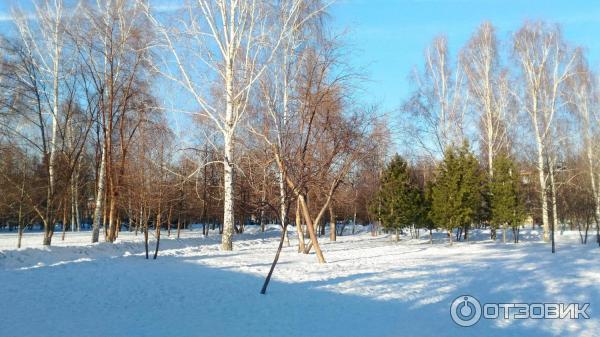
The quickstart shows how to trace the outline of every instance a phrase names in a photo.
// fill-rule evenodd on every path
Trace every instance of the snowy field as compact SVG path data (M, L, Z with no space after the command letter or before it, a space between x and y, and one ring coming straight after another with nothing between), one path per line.
M267 233L257 233L254 228L235 238L233 252L220 252L218 234L203 238L200 231L182 231L182 239L163 238L158 260L144 260L141 236L123 232L116 244L89 244L90 233L68 233L65 243L60 241L60 233L55 234L52 248L42 248L40 233L25 233L23 249L17 250L15 233L0 233L0 337L105 336L368 336L598 336L600 329L600 251L592 236L587 246L579 245L576 231L557 235L558 253L551 256L549 245L539 242L539 234L534 231L523 232L521 244L493 243L486 239L488 232L473 233L476 241L455 243L452 247L440 242L430 245L428 239L392 241L390 236L372 237L367 233L339 237L337 242L331 244L325 236L321 241L328 264L318 265L314 255L297 254L293 231L290 235L292 246L284 249L266 296L258 294L277 247L279 230L272 226ZM450 319L450 302L463 293L474 296L482 302L590 302L590 320L483 320L469 328L459 327Z

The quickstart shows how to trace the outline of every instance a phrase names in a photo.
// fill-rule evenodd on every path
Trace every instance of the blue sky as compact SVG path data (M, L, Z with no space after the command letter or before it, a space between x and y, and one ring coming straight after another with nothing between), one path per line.
M544 0L378 0L339 0L330 10L332 23L336 31L349 30L346 40L359 50L349 57L351 63L358 67L366 67L370 80L364 83L366 94L365 101L380 103L383 110L390 111L398 108L402 101L407 98L411 90L408 77L414 66L421 68L423 63L423 51L435 36L442 33L448 36L450 51L454 57L482 21L490 21L496 26L499 38L506 44L511 33L517 30L525 20L542 20L561 24L566 39L573 45L580 45L586 47L592 67L596 71L600 70L600 1L588 0Z
M454 57L482 21L489 20L496 26L500 40L506 44L511 33L519 28L525 20L543 20L561 24L566 38L571 44L583 46L587 49L593 70L600 71L600 1L587 0L394 0L338 0L330 9L331 23L335 32L347 31L345 39L354 51L347 56L350 63L365 70L369 80L362 83L365 97L361 97L364 102L380 104L383 111L392 111L398 108L411 92L411 86L408 77L414 66L422 67L424 49L437 34L445 34L449 40L450 51ZM9 10L12 6L19 5L31 9L30 1L0 0L0 31L5 31L8 27ZM181 1L167 0L154 0L163 6L170 6Z

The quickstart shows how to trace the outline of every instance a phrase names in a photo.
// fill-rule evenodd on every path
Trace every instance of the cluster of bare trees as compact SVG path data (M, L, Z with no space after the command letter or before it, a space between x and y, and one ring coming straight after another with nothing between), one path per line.
M2 170L2 187L9 191L20 185L20 207L25 209L25 213L18 217L17 225L20 229L41 220L44 230L44 244L49 245L58 221L62 224L64 237L66 228L80 229L84 218L93 219L93 243L98 241L100 221L107 225L106 239L113 242L116 237L117 223L126 216L117 210L117 204L122 202L131 148L143 140L136 137L143 128L160 129L161 123L150 87L152 76L149 65L148 43L151 36L143 13L127 2L81 3L69 8L59 0L35 3L35 13L26 13L14 10L14 31L2 38L1 82L2 86L2 157L11 156L13 161L3 160L2 165L21 165L17 173ZM12 221L14 207L8 207L3 216ZM36 182L25 184L28 170ZM5 199L4 205L12 205L15 200Z
M193 1L173 8L152 7L149 2L129 0L85 1L67 5L61 0L37 1L35 14L14 10L14 30L1 39L0 90L0 224L22 231L40 225L44 232L44 244L50 245L55 230L60 227L63 239L68 230L91 229L91 240L114 242L123 228L144 234L147 257L149 236L154 228L157 255L162 228L179 232L191 223L202 223L204 235L217 227L222 235L222 249L231 251L233 238L250 221L264 228L267 222L281 223L285 239L289 222L297 227L299 252L309 253L313 248L321 262L326 262L318 242L328 220L332 227L331 239L335 241L337 220L369 222L366 205L376 186L388 139L385 123L376 116L375 110L357 103L353 97L358 75L343 62L341 43L329 34L326 25L327 4L317 0L258 1L254 0ZM189 126L183 133L172 128L177 122Z
M296 224L305 223L312 244L305 246L302 226L298 226L299 250L308 253L313 246L320 261L325 261L318 244L315 228L324 218L326 211L333 208L332 201L344 186L349 186L350 171L359 170L374 144L374 118L372 112L352 105L352 71L341 63L337 41L329 37L324 28L324 15L327 5L318 1L284 0L274 4L251 1L200 1L186 6L179 25L173 26L169 18L155 14L148 6L144 10L157 33L156 53L169 54L155 65L157 70L178 88L184 90L194 103L188 113L205 124L206 133L214 136L214 144L221 154L217 160L223 169L223 223L222 250L232 250L232 234L237 230L235 204L236 194L241 197L244 204L253 204L262 223L267 212L281 224L285 236L291 208L296 210ZM238 184L247 185L251 195L234 193Z
M529 186L528 207L534 222L543 226L545 240L554 242L552 235L559 225L586 226L586 234L591 223L600 221L600 202L598 190L598 150L600 125L598 75L589 68L583 48L571 46L563 37L559 26L540 22L528 22L504 41L500 41L491 23L483 23L454 59L450 57L445 36L437 37L426 51L424 72L415 72L416 90L403 107L404 117L402 126L411 142L416 140L420 146L415 153L421 161L437 162L446 148L456 146L466 139L476 146L491 179L495 160L499 154L508 154L520 162L524 183Z
M55 230L60 227L63 240L68 230L91 229L91 240L114 242L122 229L143 233L147 247L153 229L157 255L162 228L179 233L191 223L202 223L204 235L217 228L222 236L222 250L233 250L233 236L251 222L261 226L274 221L283 228L281 245L288 241L288 224L296 225L298 251L307 254L314 250L320 263L326 260L317 240L330 227L330 239L335 242L339 224L371 221L367 206L377 190L390 139L385 121L354 97L361 76L344 62L345 47L327 31L327 4L318 0L246 0L194 1L172 7L155 7L143 0L81 1L67 5L61 0L39 0L31 13L14 9L14 27L0 41L0 225L20 233L39 225L44 231L44 244L50 245ZM436 37L425 53L424 70L414 74L415 92L405 104L401 126L425 184L447 147L459 147L466 138L477 148L491 180L497 156L510 155L519 162L529 193L527 203L534 222L541 223L548 241L561 223L588 228L600 219L600 197L598 169L599 103L598 76L589 68L583 49L568 45L557 26L529 21L502 44L490 22L482 24L454 59L444 36Z

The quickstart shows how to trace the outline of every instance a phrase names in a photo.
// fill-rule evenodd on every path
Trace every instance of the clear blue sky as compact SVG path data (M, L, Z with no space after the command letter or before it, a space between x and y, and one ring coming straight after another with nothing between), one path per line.
M454 57L481 22L488 20L496 26L499 38L505 43L511 33L517 30L526 19L542 20L561 24L566 38L572 45L581 45L587 48L592 67L595 71L600 71L600 1L593 0L399 0L339 0L330 10L332 22L336 30L340 31L348 27L350 31L346 40L359 50L349 57L354 66L365 67L371 81L365 83L368 102L379 102L384 110L390 111L398 107L411 91L408 76L415 65L422 69L424 49L436 35L443 33L448 37L450 50Z
M413 66L422 67L424 49L436 35L443 33L449 37L450 51L454 56L481 22L489 20L497 27L500 40L506 42L512 31L516 31L524 21L528 19L560 23L566 37L571 44L583 46L587 48L592 67L595 71L600 71L600 0L338 0L330 9L331 22L335 31L339 32L349 30L346 39L356 51L348 56L350 62L354 65L365 69L370 80L363 83L367 97L363 97L365 102L380 103L383 110L388 111L396 109L412 90L408 78ZM27 9L31 9L30 1L0 0L0 31L8 29L9 8L19 4ZM181 2L173 0L155 0L158 4L167 5Z

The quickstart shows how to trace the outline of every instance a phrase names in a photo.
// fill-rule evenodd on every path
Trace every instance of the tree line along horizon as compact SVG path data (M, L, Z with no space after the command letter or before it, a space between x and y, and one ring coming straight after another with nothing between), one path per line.
M562 223L588 232L600 215L598 180L599 97L597 76L588 66L583 48L573 48L563 39L559 26L540 22L528 22L501 44L491 23L482 23L455 58L450 54L445 36L436 37L425 51L423 67L413 72L414 91L394 119L361 99L360 83L366 77L346 61L351 49L328 26L328 4L314 0L284 0L277 2L224 1L221 6L212 1L189 3L174 11L161 11L145 1L66 1L39 1L33 14L14 9L11 31L0 38L0 226L19 231L19 247L23 231L38 223L43 230L43 244L50 245L56 228L61 228L61 239L89 224L92 242L114 242L122 229L143 233L147 247L152 233L158 244L163 227L169 236L192 223L204 223L203 234L218 225L224 251L233 249L233 236L249 224L280 223L285 232L288 224L304 224L296 231L299 252L315 252L320 262L326 262L318 242L329 225L331 241L343 233L344 223L379 223L387 230L410 228L458 230L456 237L467 236L470 227L489 227L495 240L498 228L517 232L527 215L543 227L544 239L553 242L553 233ZM167 115L167 111L180 113L193 134L182 135ZM403 156L388 156L393 141L401 142ZM176 102L167 103L166 92L177 92Z

